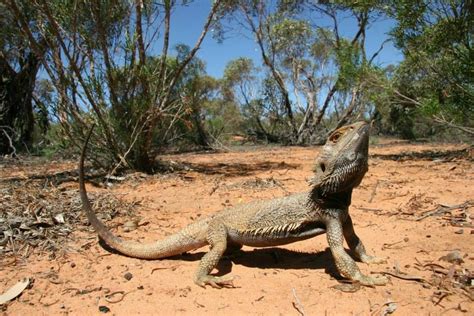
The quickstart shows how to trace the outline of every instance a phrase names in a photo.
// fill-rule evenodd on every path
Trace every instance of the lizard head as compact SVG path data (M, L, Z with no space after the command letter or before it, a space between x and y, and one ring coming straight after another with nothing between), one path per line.
M369 132L369 125L364 122L359 122L342 127L333 132L329 137L320 154L316 161L314 168L315 175L311 182L313 186L320 194L324 195L346 191L359 185L364 175L368 169L368 154Z

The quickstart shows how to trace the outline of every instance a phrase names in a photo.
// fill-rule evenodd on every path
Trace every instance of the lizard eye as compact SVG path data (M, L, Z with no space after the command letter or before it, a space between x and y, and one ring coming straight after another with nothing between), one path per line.
M341 137L341 133L335 132L337 133L332 134L329 139L332 142L336 143L339 139Z

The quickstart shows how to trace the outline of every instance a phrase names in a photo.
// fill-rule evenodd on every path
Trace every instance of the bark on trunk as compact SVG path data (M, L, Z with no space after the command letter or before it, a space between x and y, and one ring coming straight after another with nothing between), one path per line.
M34 87L39 65L39 61L33 53L29 53L26 58L19 72L14 71L5 59L0 54L0 72L3 76L0 79L0 154L8 154L14 151L6 134L7 133L11 139L15 148L19 148L31 145L34 125L34 119L32 101Z

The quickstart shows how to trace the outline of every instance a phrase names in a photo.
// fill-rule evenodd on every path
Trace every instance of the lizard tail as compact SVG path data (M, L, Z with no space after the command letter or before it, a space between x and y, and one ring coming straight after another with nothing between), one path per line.
M183 253L187 251L199 248L208 244L205 233L207 225L207 220L205 219L191 224L177 233L157 242L148 244L143 244L136 242L124 240L114 235L97 217L93 210L90 202L88 198L84 180L84 163L87 145L91 136L93 128L93 126L88 134L81 154L79 166L79 189L83 207L89 221L100 237L104 240L106 244L124 255L135 258L148 259L153 259L169 257Z

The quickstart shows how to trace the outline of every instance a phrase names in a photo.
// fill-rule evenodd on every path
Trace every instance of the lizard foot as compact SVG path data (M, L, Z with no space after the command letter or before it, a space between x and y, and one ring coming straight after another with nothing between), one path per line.
M360 259L363 263L372 264L380 264L387 263L387 260L384 258L374 256L366 255L365 255L360 258Z
M384 285L388 283L388 279L384 276L370 276L362 275L355 279L358 281L363 285L368 286L380 285Z
M205 285L210 285L211 287L219 289L224 287L227 288L234 288L233 280L234 278L230 276L224 276L220 277L208 275L203 275L205 276L198 277L195 281L196 284L204 288L207 286Z

